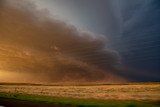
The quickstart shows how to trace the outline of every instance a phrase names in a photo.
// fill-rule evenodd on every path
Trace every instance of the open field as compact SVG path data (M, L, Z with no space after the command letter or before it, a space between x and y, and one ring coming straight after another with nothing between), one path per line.
M149 107L154 106L152 107L156 107L160 106L160 84L158 83L156 84L128 84L120 85L122 84L108 85L58 85L45 85L25 84L1 84L0 87L0 98L10 98L23 100L34 101L53 102L51 103L78 105L82 104L87 105L87 104L92 105L97 105L104 106L108 104L114 105L115 104L123 106L127 106L125 105L130 104L133 106L130 107L134 107L133 105L144 105Z

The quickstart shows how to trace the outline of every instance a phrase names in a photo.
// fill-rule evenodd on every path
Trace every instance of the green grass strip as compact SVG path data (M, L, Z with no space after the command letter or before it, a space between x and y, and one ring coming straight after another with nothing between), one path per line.
M36 102L50 104L67 105L69 105L77 107L160 107L160 102L146 101L139 101L123 100L105 100L89 99L82 99L70 98L52 97L48 96L32 95L16 93L5 93L0 92L0 98L7 98L11 99L22 100Z

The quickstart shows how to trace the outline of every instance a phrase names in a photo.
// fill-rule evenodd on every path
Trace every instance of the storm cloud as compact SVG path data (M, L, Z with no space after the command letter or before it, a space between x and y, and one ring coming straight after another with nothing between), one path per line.
M78 83L89 82L121 82L126 80L118 75L118 66L120 63L120 58L117 52L110 49L106 49L106 44L107 40L105 36L84 31L77 30L73 25L70 25L66 22L55 19L50 17L49 11L45 10L38 10L35 4L31 2L24 0L1 0L0 3L0 66L0 73L1 81L28 82L48 82L52 83L59 82L74 82Z

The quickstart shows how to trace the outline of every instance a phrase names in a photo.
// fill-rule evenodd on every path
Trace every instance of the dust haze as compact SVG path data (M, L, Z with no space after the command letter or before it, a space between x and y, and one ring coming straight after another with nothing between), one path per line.
M118 66L120 63L120 57L116 51L107 48L107 38L104 36L99 34L95 34L88 31L83 31L79 30L72 25L70 25L66 22L51 18L49 13L46 9L38 10L36 6L33 2L26 0L1 0L0 3L0 82L30 82L35 83L39 82L44 83L79 83L102 82L109 83L122 82L127 81L119 75L119 70Z

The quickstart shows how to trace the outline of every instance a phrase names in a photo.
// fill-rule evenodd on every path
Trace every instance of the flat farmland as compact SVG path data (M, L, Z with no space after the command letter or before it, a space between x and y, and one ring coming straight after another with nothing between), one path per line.
M50 96L61 97L78 98L82 98L86 99L90 98L97 99L106 99L131 100L160 100L160 84L143 84L145 85L139 84L130 84L126 85L88 85L90 86L84 85L80 86L76 85L72 86L72 85L64 86L58 85L60 86L52 85L0 85L0 92L13 93L18 93L35 95L39 95Z
M158 102L159 105L160 99L160 84L158 83L154 84L150 83L152 84L118 84L110 85L112 84L104 85L60 85L45 85L25 84L1 84L0 87L0 97L4 99L4 95L1 93L5 93L9 94L13 95L12 97L17 97L18 94L19 95L24 95L41 96L54 97L59 98L78 99L82 99L84 100L89 99L96 100L100 100L104 102L111 101L129 101L145 101ZM15 96L12 94L15 94L16 96Z

